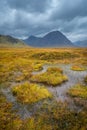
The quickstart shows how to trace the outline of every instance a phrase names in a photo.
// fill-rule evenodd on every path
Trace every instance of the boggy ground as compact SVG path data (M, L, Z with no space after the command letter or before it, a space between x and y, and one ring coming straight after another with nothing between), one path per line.
M87 128L87 110L86 105L84 102L87 100L83 98L83 96L79 98L77 94L76 98L67 93L69 89L79 82L80 83L86 88L86 79L87 71L83 69L80 69L84 71L76 71L71 70L72 66L77 66L81 66L81 68L86 68L87 64L87 49L85 48L73 48L51 49L19 48L1 48L0 51L0 116L0 130L33 130L86 130ZM47 68L51 65L54 67L53 64L57 64L57 67L62 69L62 73L67 76L68 80L60 85L53 87L51 82L48 86L44 86L46 94L46 96L44 92L43 94L41 90L42 89L38 89L38 83L34 89L29 89L29 86L25 87L26 85L24 85L26 82L30 84L30 80L34 74L38 75L37 74L39 70L39 74L46 73ZM17 98L20 99L20 95L21 95L23 94L24 98L23 96L24 101L29 101L35 102L35 104L27 105L23 102L21 105L20 101L23 101L22 99L17 102ZM35 94L35 90L38 90L39 98L32 95ZM31 93L30 98L32 100L29 100L28 94L25 96L27 92L26 89ZM74 103L77 107L77 109L71 109L71 108ZM85 93L79 90L79 95L85 94ZM15 91L15 97L12 93L12 90ZM53 97L49 98L50 93ZM78 108L81 108L81 110L77 111ZM69 98L70 99L68 104L67 102ZM83 87L80 86L81 89L82 91ZM41 88L42 84L39 84ZM65 65L63 67L63 64L67 64ZM24 115L26 115L25 118L24 117L23 119ZM51 80L48 81L52 81L52 77ZM16 92L15 88L17 88Z
M71 87L68 91L67 94L72 97L73 97L73 99L76 105L77 105L86 109L87 109L87 86L82 84L76 84L76 85Z
M49 85L55 86L59 85L68 80L68 78L65 74L64 76L62 69L55 67L50 67L46 70L47 71L41 74L33 75L31 77L31 81L34 82L41 83Z
M37 102L42 99L49 98L53 97L52 96L44 86L41 86L39 85L26 82L22 84L12 88L13 95L16 96L17 96L17 100L22 103L25 104L29 104Z

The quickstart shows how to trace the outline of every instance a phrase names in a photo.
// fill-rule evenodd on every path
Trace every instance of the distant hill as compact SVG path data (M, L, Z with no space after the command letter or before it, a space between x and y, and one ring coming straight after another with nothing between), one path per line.
M80 47L87 47L87 40L82 40L84 41L78 41L74 42L74 44Z
M25 43L22 41L18 39L11 37L13 36L5 35L0 35L0 47L6 47L10 46L14 47L18 46L17 47L25 46Z
M36 47L73 47L74 46L70 40L64 35L60 32L58 31L54 31L49 33L43 37L39 37L31 36L27 39L24 40L24 42L31 46Z

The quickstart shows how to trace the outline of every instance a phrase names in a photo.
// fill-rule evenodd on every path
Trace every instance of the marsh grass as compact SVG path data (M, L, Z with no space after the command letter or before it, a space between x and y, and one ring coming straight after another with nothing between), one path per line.
M87 110L87 86L80 84L78 84L69 89L68 94L68 95L72 97L74 102L76 106L79 106L79 108Z
M3 97L3 93L2 95L0 91L0 130L19 130L21 128L22 124L22 120L18 117L14 111L12 111L12 104L7 102L4 96Z
M84 98L82 99L87 99L87 86L81 85L82 84L78 84L69 89L68 94L73 97Z
M39 61L35 61L33 64L33 70L35 71L39 71L43 69L44 62L40 61L39 63Z
M75 65L71 67L71 70L76 71L83 71L87 70L87 68L83 66L77 65Z
M46 98L51 98L52 96L50 92L49 94L49 92L44 86L40 86L36 84L33 84L26 82L25 83L17 86L13 87L12 91L14 96L17 96L17 100L22 103L27 104L27 103L30 104L34 103Z
M7 48L2 47L1 49L0 47L0 88L9 87L9 83L19 82L29 80L31 79L31 73L36 70L41 70L43 64L48 63L54 64L55 63L59 63L78 64L78 63L83 66L87 66L87 48L59 48L61 49L55 48L42 49L36 48L38 49L32 48L15 48L5 47ZM64 103L62 104L58 102L59 103L53 103L49 105L47 104L48 105L45 104L38 113L29 119L23 120L23 121L18 117L14 111L12 111L12 104L8 102L7 101L5 97L0 93L0 130L87 130L87 107L82 111L78 113L76 112L72 112L65 107ZM25 84L15 86L13 92L14 94L21 103L33 103L43 99L44 98L49 98L53 96L48 92L46 88L45 88L41 86L40 88L37 84L29 85L27 82L27 85ZM59 83L60 82L63 75L63 73L60 69L60 72L55 69L55 71L50 69L46 73L42 75L38 75L37 82L43 81L45 83L52 84L54 85ZM77 97L72 96L74 100L76 98L77 98L77 103L78 103L82 100L81 104L86 99L87 99L86 89L84 87L80 86L80 88L77 87L73 93ZM84 102L85 107L87 102ZM56 81L57 77L58 75L58 80ZM84 80L87 81L87 78ZM20 76L19 74L20 71Z
M31 81L39 83L43 83L49 85L55 86L61 84L63 82L67 81L68 79L66 75L63 75L63 71L59 68L55 67L50 67L52 68L48 68L46 72L41 74L34 75L31 77Z
M87 75L84 79L84 81L87 85Z
M46 107L46 105L44 108L44 104L41 109L42 111L43 112L39 111L38 112L35 117L30 118L32 119L26 120L26 125L24 127L25 130L71 130L69 129L74 130L86 130L87 126L86 124L87 122L87 111L83 111L79 113L73 112L68 109L67 108L66 104L60 102L56 102L55 104L54 102L52 106L51 104Z
M87 66L87 49L83 48L82 49L74 48L70 49L72 48L66 49L68 48L60 49L44 49L26 48L1 48L0 51L0 83L2 83L10 81L14 81L16 77L19 81L29 79L31 75L31 72L35 70L37 71L42 69L43 64L48 63L54 64L55 63L71 63L78 64L78 63L84 66L84 65ZM14 76L14 72L19 72L23 73L22 77L17 77ZM83 70L83 66L82 68L79 70ZM75 68L78 70L78 67Z

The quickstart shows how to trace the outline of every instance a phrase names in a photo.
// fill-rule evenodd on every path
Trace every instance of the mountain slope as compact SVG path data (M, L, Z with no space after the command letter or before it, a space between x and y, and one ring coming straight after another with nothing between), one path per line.
M87 40L82 40L84 41L76 41L74 44L80 47L87 47Z
M0 46L4 47L3 46L5 47L6 45L7 47L12 46L20 46L18 47L22 46L25 46L25 43L22 41L18 39L11 37L13 36L5 35L0 35Z
M73 47L73 45L71 41L69 40L67 40L69 39L60 32L58 31L54 31L49 33L48 34L41 38L41 37L30 36L29 38L24 40L24 42L28 44L29 45L36 47Z

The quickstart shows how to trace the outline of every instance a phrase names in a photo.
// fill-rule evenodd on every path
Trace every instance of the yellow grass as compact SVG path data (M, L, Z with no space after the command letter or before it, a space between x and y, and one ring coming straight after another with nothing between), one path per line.
M16 48L5 47L7 48L2 47L1 49L0 47L0 88L7 87L8 87L16 82L25 82L30 80L32 76L32 72L36 70L36 71L41 70L43 65L49 63L49 64L53 64L58 63L56 64L62 63L75 64L79 66L87 66L87 48L53 48L43 49L36 48L38 49L32 48L27 48L29 47L23 48ZM65 104L58 105L61 103L55 104L57 105L51 104L50 106L46 105L37 113L40 113L35 115L30 119L26 120L22 120L17 116L16 115L14 111L12 111L12 104L8 103L5 97L1 94L0 95L0 130L86 130L87 128L87 110L84 110L78 113L69 111L63 106ZM17 86L14 87L13 92L19 101L23 103L34 103L43 99L48 98L53 96L48 92L48 90L42 86L39 86L35 84L24 83L24 84ZM73 88L70 91L70 95L71 93L74 98L74 96L79 97L83 99L87 99L87 93L86 86L80 85ZM46 82L48 82L51 84L56 84L57 80L56 76L59 74L60 78L58 76L58 80L60 79L61 81L61 76L63 75L63 71L57 74L51 71L54 71L50 69L46 72L42 78L44 78ZM50 77L46 74L50 74ZM85 80L86 81L87 77Z
M12 90L14 95L17 96L18 101L22 102L23 103L30 103L28 104L33 103L34 103L43 99L47 98L51 98L52 97L51 93L49 93L47 89L45 87L37 85L38 84L33 84L26 82L25 83L14 87Z
M70 95L74 97L79 97L85 99L87 99L87 86L84 86L79 84L71 88L70 89L68 93Z
M71 70L78 71L83 71L87 70L87 67L76 65L75 65L71 67Z
M68 80L67 76L62 74L64 73L63 72L60 68L54 67L50 68L48 68L47 72L46 72L42 74L33 75L31 78L31 81L39 83L43 83L49 85L55 86L61 84L63 82Z

